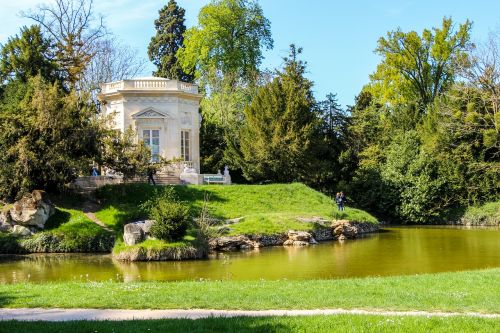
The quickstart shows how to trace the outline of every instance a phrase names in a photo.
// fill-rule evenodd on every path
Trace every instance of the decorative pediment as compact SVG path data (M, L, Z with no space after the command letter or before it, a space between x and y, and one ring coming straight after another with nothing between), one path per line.
M159 111L153 108L148 108L143 110L142 110L132 115L132 118L136 119L143 118L169 118L169 115L165 113Z

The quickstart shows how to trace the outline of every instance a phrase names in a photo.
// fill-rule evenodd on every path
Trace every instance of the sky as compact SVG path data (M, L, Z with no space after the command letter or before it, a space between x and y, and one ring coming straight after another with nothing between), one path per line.
M314 92L317 99L321 100L329 93L336 93L340 103L344 106L353 104L355 97L366 83L380 61L380 57L373 52L377 45L377 40L389 31L400 28L404 31L416 31L420 33L424 28L439 27L444 16L451 16L456 24L468 19L473 21L472 39L477 42L487 38L489 32L500 29L500 0L418 0L414 1L404 0L260 0L265 16L271 21L271 29L274 41L274 49L265 52L262 67L272 69L283 65L282 57L286 56L291 42L303 48L302 60L307 61L308 67L307 77L314 82ZM158 11L169 0L94 0L95 12L103 15L108 28L120 41L136 50L139 56L147 59L147 47L151 37L155 34L153 22L158 17ZM0 43L5 43L8 37L18 33L20 26L32 24L29 20L21 17L19 13L36 7L40 3L49 3L55 0L0 0ZM210 0L177 0L179 5L186 9L186 23L188 27L196 25L198 12ZM150 76L154 67L150 62L142 76Z

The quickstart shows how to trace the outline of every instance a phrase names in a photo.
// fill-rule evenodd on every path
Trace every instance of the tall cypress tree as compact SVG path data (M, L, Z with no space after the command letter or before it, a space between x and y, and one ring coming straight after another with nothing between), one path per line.
M170 0L168 4L159 11L159 18L154 22L157 33L151 40L148 49L148 54L150 59L157 67L157 71L153 72L154 76L180 80L186 82L193 82L194 76L190 73L186 73L182 68L177 59L176 53L182 46L184 39L183 35L186 29L185 23L185 10L177 5L176 0Z
M246 178L252 181L266 181L281 182L302 181L306 179L314 162L313 146L315 130L318 123L318 119L314 111L315 102L311 91L312 83L304 77L305 69L305 64L297 58L301 51L292 44L289 58L285 58L285 67L273 81L260 88L256 97L245 110L246 123L240 133L241 167Z

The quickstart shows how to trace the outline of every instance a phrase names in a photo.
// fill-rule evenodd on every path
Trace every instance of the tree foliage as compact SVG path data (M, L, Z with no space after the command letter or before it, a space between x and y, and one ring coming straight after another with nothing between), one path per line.
M377 93L383 102L387 101L393 105L416 102L422 110L438 96L445 92L455 80L458 64L462 62L471 46L470 37L471 22L467 21L459 26L455 32L451 18L444 18L441 28L425 29L420 36L416 31L404 32L399 29L395 31L388 32L386 38L380 38L375 52L382 56L382 62L378 65L377 70L372 76L373 91Z
M193 68L183 69L177 57L178 50L182 47L184 40L184 34L186 30L184 17L185 11L183 8L179 7L175 0L170 0L159 12L159 18L154 21L156 31L156 35L152 37L148 49L149 59L157 66L157 70L153 72L154 76L180 80L186 82L192 82L194 78L193 74Z
M74 178L80 170L86 167L97 154L98 150L97 142L99 127L95 119L96 110L92 104L86 103L73 92L68 93L57 83L47 83L39 76L29 78L27 83L20 81L13 82L7 86L0 102L0 149L3 153L0 157L0 196L10 198L15 197L25 192L35 189L57 189Z
M1 48L0 63L0 83L6 84L15 80L26 82L32 77L39 75L48 80L53 81L58 78L58 70L57 65L50 55L51 47L50 41L43 36L39 26L34 25L29 27L23 27L19 35L9 38L6 44Z
M198 17L198 25L187 30L185 34L184 46L178 52L179 59L185 71L195 70L198 78L203 77L215 69L223 75L232 74L239 78L250 79L258 69L262 59L262 48L270 49L273 45L270 28L270 22L264 16L261 8L256 1L249 0L214 0L202 8Z
M302 50L292 45L290 51L290 56L286 58L284 68L272 81L261 88L252 102L245 110L245 117L246 121L240 133L241 161L240 165L244 174L249 180L258 181L288 182L303 179L312 161L312 147L317 120L314 110L315 102L311 92L312 82L304 78L305 64L298 57Z

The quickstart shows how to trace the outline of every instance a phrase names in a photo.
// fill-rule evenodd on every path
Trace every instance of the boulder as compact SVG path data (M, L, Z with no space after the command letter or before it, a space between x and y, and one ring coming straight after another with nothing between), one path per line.
M9 232L11 231L13 227L12 222L10 218L10 214L8 210L6 211L4 211L0 212L0 231L3 232Z
M305 241L301 241L289 239L283 243L283 246L289 246L300 247L309 245L310 243Z
M27 227L19 225L14 225L11 232L16 235L23 236L28 236L32 234L32 232Z
M145 240L145 234L140 224L134 223L129 223L124 226L124 235L123 237L126 245L130 246L141 242Z
M256 243L245 236L239 235L241 236L225 236L213 239L209 241L209 246L211 250L222 251L233 251L243 249L252 249L256 247L260 247Z
M378 232L378 225L371 223L366 223L344 220L338 220L332 222L331 228L334 238L338 240L353 239L358 237L363 234L367 233Z
M310 244L317 244L316 240L315 240L309 232L289 230L287 234L288 238L283 244L285 246L306 246Z
M137 244L143 241L149 237L150 233L151 226L157 221L154 220L144 220L126 224L124 227L124 234L123 239L124 237L125 244L129 246Z
M300 241L309 242L309 241L312 237L313 236L309 233L304 231L299 231L289 230L288 233L288 239L291 240L296 241Z
M22 199L14 203L13 207L9 210L10 216L14 224L25 226L35 226L43 229L46 222L55 212L55 208L48 198L44 191L35 190L30 194L25 195Z

